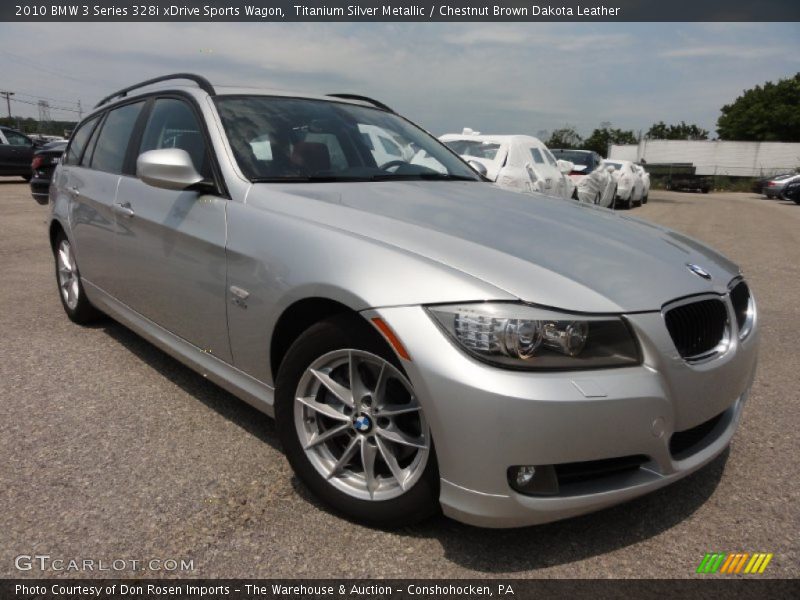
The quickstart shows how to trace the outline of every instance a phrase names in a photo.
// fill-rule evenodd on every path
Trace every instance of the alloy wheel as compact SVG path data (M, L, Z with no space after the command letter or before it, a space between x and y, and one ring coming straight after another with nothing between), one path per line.
M75 258L69 242L65 239L60 242L57 251L57 266L59 289L65 304L71 310L75 310L78 304L79 298L79 277Z
M386 500L400 496L417 482L425 470L430 452L430 433L421 407L410 383L396 367L379 356L361 350L341 349L322 355L306 369L297 386L294 405L294 421L300 444L312 465L329 483L350 496L366 500Z

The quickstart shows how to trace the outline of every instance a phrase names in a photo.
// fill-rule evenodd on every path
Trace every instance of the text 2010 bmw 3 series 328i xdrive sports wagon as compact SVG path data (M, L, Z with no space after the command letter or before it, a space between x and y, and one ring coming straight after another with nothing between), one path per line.
M103 311L241 398L276 418L285 453L300 479L324 501L354 519L389 526L412 522L442 510L454 519L481 526L506 527L546 522L599 509L655 490L693 472L721 453L733 437L754 376L758 334L755 302L738 268L719 254L684 235L591 206L505 191L488 183L435 138L376 101L352 95L318 96L214 87L202 77L180 74L133 86L104 100L77 128L52 184L50 234L61 301L70 319L82 324Z

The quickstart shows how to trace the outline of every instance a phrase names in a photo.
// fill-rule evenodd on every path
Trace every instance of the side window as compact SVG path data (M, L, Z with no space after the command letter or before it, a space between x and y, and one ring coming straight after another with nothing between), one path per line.
M77 129L72 136L68 149L63 162L70 165L76 165L79 161L89 138L97 123L99 117L87 121Z
M375 149L370 136L369 133L366 133L362 132L361 134L362 140L365 145L370 151L374 151L374 149Z
M211 170L204 136L194 112L190 106L182 100L171 98L163 98L156 101L144 132L140 149L140 153L155 149L176 148L185 150L191 158L196 170L204 177L211 179ZM265 156L272 157L272 148L268 137L261 136L255 140L258 144L254 150Z
M89 138L86 142L82 158L80 160L80 165L88 168L92 159L92 158L99 134L102 128L101 121L102 123L102 117L97 119L97 126L95 126Z
M546 160L551 166L556 166L556 161L554 157L552 155L547 149L543 149L543 153Z
M402 158L402 152L399 146L395 143L380 135L378 138L387 154L398 157L398 158Z
M532 157L534 161L534 163L539 164L544 164L544 160L542 155L539 149L535 148L531 148L530 151Z
M103 125L92 154L91 168L115 174L121 174L123 165L132 132L144 102L133 103L110 111Z
M9 145L16 146L33 146L32 141L28 137L16 132L6 130L5 135Z

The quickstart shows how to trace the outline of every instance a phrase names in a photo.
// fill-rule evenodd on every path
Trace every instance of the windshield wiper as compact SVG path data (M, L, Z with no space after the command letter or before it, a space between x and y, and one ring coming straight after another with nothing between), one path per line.
M415 173L413 174L389 174L372 176L370 179L374 181L409 180L430 180L453 181L467 181L476 182L480 180L467 176L438 173Z
M274 177L266 177L250 179L251 183L307 183L311 182L315 183L328 182L343 182L366 181L371 181L371 177L355 176L296 176Z
M460 181L469 181L473 182L481 180L467 176L438 173L427 173L397 174L388 173L368 176L324 175L269 177L256 178L249 180L253 183L318 183L341 182L353 182L423 180Z

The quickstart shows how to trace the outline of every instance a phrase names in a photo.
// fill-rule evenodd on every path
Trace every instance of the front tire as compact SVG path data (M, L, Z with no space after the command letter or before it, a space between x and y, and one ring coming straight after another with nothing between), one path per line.
M343 315L320 322L303 333L289 349L277 376L275 411L279 434L287 457L298 478L322 501L354 520L383 527L399 527L420 521L438 512L439 479L432 439L422 408L398 360L379 334L359 316Z
M76 259L70 242L64 233L60 232L56 237L53 248L55 261L56 279L61 303L69 319L78 324L87 324L92 322L102 315L90 302L83 287Z

